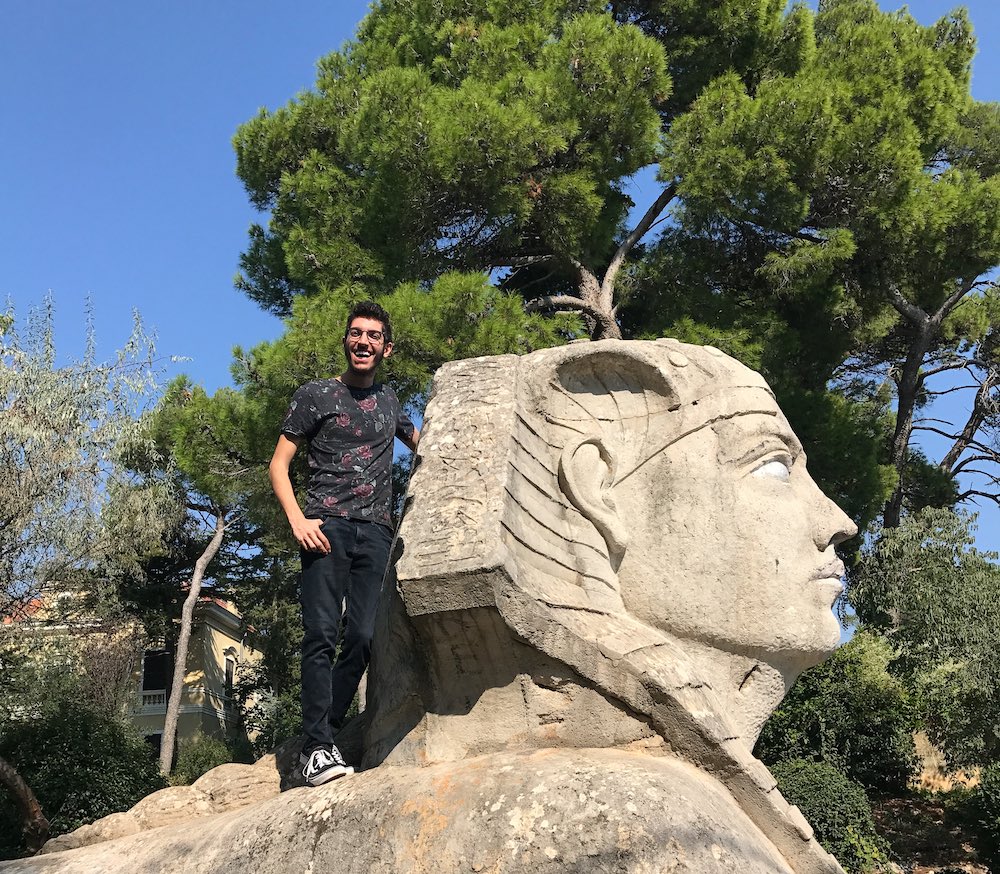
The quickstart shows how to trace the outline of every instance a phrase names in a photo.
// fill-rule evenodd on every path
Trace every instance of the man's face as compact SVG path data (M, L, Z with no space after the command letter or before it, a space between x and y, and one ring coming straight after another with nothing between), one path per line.
M805 469L805 457L788 424L775 405L775 415L748 413L705 427L673 443L614 488L617 506L640 508L629 515L631 539L619 571L621 593L629 612L654 626L728 650L763 656L791 657L802 667L819 662L839 643L840 627L830 608L840 592L843 569L833 546L856 533L856 527L818 488Z
M364 317L356 317L351 322L344 337L344 347L348 370L357 375L365 375L372 374L383 359L391 354L392 344L385 341L383 324L380 320Z

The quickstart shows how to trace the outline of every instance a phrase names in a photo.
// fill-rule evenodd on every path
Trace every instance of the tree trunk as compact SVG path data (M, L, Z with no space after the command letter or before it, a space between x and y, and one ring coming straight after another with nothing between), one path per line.
M612 339L622 339L621 330L616 320L612 314L607 313L596 319L592 333L591 340Z
M160 755L160 771L164 776L168 776L172 766L180 704L186 671L187 652L192 630L194 610L199 597L205 570L220 548L225 532L225 524L224 513L220 510L216 515L215 534L196 563L188 594L183 606L170 692L168 697Z
M886 529L899 527L905 490L903 476L913 429L913 416L923 379L920 369L929 350L940 334L944 320L977 285L975 278L958 282L954 291L931 316L907 300L894 285L887 289L889 302L911 326L913 332L900 378L897 382L897 410L896 425L891 448L891 462L899 474L899 482L886 504L883 513L883 525Z
M12 765L0 756L0 785L5 785L14 798L20 814L22 823L22 830L27 848L32 854L37 853L48 838L49 825L34 794Z
M961 456L974 440L980 428L986 420L990 412L991 402L991 394L1000 382L1000 371L987 373L977 391L971 412L962 431L941 461L939 467L950 474Z
M528 311L549 307L576 310L582 314L590 332L592 340L611 339L622 339L621 329L617 321L614 297L617 276L629 253L655 223L676 195L678 184L675 180L667 185L615 252L605 272L603 280L599 280L593 271L576 258L569 259L577 274L577 295L550 295L529 302Z
M913 426L913 416L921 382L920 368L929 344L924 332L920 332L911 344L897 387L897 413L895 430L890 450L890 460L898 475L898 482L884 509L883 516L883 525L886 529L899 527L905 490L904 473Z
M962 431L938 465L943 471L951 473L959 458L969 447L986 417L985 403L988 390L988 385L985 391L983 387L978 391L973 408Z

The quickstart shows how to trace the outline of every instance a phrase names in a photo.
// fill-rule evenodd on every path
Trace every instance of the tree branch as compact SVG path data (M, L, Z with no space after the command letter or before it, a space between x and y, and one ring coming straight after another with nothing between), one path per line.
M971 412L960 434L954 438L954 443L942 459L939 466L944 470L950 470L966 448L975 444L974 439L980 428L986 420L990 410L991 403L990 394L1000 378L1000 374L989 373L980 385L977 391Z
M939 429L930 426L914 425L911 430L917 430L926 431L937 434L951 440L955 440L958 439L958 435L951 434Z
M185 503L186 508L192 511L210 515L215 515L217 509L214 505L201 503L190 500Z
M960 460L951 470L951 473L956 475L964 471L966 466L981 461L996 463L1000 462L1000 453L996 454L984 455L972 455Z
M799 231L794 234L795 238L819 244L822 244L828 242L824 238L811 234L805 231Z
M939 397L958 391L968 391L979 387L975 385L964 385L962 386L956 386L948 389L937 391L931 391L929 390L926 392L928 396Z
M1000 494L983 492L978 490L970 489L960 494L957 499L957 502L961 502L967 500L971 497L981 497L992 501L1000 506Z
M967 475L977 475L981 476L990 482L995 484L999 481L997 476L986 471L975 468L969 468L963 471Z
M570 309L577 310L597 320L605 316L601 312L580 298L569 295L562 294L558 295L550 295L530 300L525 305L525 309L528 313L544 309Z
M36 854L48 838L49 824L45 817L34 793L12 765L0 757L0 785L5 786L13 797L20 815L22 831L28 851Z
M621 333L610 306L606 307L602 306L601 285L594 273L580 261L572 257L567 259L577 273L580 298L587 309L574 305L586 314L592 323L591 328L592 340L610 338L621 339ZM558 295L552 299L559 298L573 300L572 296Z
M907 300L893 283L888 286L888 297L890 302L895 309L909 321L914 324L923 325L929 321L930 317L924 311Z
M967 359L960 359L948 364L944 364L922 371L921 375L926 379L942 372L966 368L968 365Z
M964 297L981 283L975 279L960 282L957 289L944 301L939 309L930 318L935 325L940 325L944 319Z
M616 277L628 253L645 234L650 227L676 195L678 184L676 180L667 185L615 252L607 269L600 287L599 306L608 313L612 312L613 294Z
M499 260L492 265L495 268L503 267L520 268L531 266L538 264L550 262L554 260L554 256L550 254L544 255L535 255L517 256Z
M165 776L169 776L171 770L180 705L187 669L187 654L192 628L194 610L200 594L202 582L207 567L218 551L224 538L226 527L224 510L216 507L215 512L216 519L215 530L212 538L195 564L188 594L182 607L181 626L175 657L173 681L167 703L160 759L160 771Z

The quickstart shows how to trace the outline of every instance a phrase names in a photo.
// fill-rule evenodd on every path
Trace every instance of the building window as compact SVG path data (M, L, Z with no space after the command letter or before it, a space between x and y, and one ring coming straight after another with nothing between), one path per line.
M143 657L142 672L141 703L143 707L161 708L166 706L167 690L170 686L172 677L173 661L171 653L167 649L146 650Z
M224 693L227 698L233 698L235 671L236 664L233 658L227 656L225 664L225 680Z
M162 733L146 734L143 739L149 746L154 759L158 760L160 755L162 744Z

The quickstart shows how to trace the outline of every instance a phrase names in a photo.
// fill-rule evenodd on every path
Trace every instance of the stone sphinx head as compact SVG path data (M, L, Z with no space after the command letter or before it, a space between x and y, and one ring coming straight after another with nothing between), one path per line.
M802 448L762 378L717 350L664 341L652 343L589 344L523 358L528 368L521 414L528 429L548 446L514 437L511 477L547 497L551 516L535 519L530 511L540 502L526 499L510 525L520 562L533 567L538 585L548 588L578 587L586 591L593 607L627 615L674 637L757 658L795 672L820 661L839 643L839 626L831 611L843 570L833 546L855 532L854 524L819 491L807 472ZM553 539L557 529L569 536ZM560 583L546 585L545 576Z
M820 492L806 470L802 449L761 376L715 349L662 340L653 342L591 341L531 354L468 360L444 366L436 378L400 535L394 620L386 613L382 646L377 642L373 683L390 674L398 687L404 651L414 651L430 681L402 682L406 694L391 693L393 711L405 697L422 699L418 710L450 722L490 700L490 689L527 677L553 688L563 681L581 685L640 722L674 748L723 746L737 741L747 756L762 724L797 674L826 657L839 642L839 626L832 612L843 569L833 547L856 531L852 522ZM568 733L539 731L537 737L564 740ZM492 729L488 719L475 721L477 736ZM374 717L379 721L380 700L376 687ZM563 667L568 678L552 679Z

